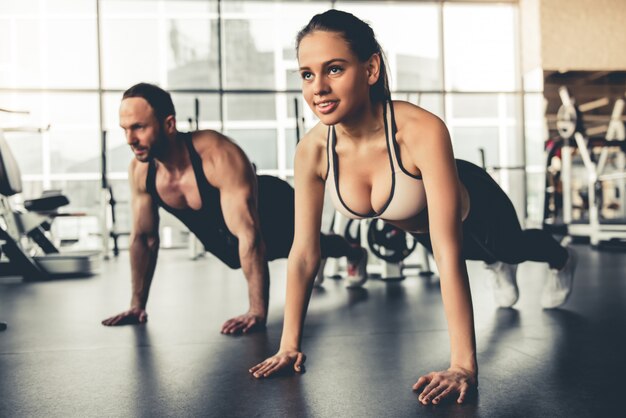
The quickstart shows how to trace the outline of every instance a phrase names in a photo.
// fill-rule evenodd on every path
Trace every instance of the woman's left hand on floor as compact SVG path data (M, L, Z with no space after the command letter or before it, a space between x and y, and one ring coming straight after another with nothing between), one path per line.
M413 387L414 392L422 389L418 399L422 404L438 404L444 400L458 395L456 402L460 404L465 401L469 393L477 387L477 380L476 373L459 368L451 368L445 371L432 372L426 375L420 377Z

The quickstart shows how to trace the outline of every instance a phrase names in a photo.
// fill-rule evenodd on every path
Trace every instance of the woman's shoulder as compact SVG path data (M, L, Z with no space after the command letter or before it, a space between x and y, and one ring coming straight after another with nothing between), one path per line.
M328 127L320 122L319 122L305 134L298 144L296 150L296 166L301 166L316 167L315 171L321 173L326 164L326 151L328 131Z
M429 111L414 104L404 101L393 101L394 114L397 131L396 135L398 140L408 143L419 141L424 138L438 138L443 135L447 135L447 129L444 122L437 116Z
M318 122L313 128L306 132L300 141L297 148L300 149L305 149L309 152L313 152L314 150L325 149L327 141L328 135L328 131L329 127L325 125L320 122Z
M419 124L426 128L430 128L439 126L444 123L438 116L421 107L409 102L397 100L393 100L394 115L396 120L396 125L398 126L402 124Z

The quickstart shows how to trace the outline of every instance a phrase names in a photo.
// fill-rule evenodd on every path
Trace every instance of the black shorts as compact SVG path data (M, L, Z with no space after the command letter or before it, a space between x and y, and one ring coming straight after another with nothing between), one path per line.
M276 177L261 174L258 178L258 208L261 230L266 249L266 261L287 257L292 245L294 233L294 189L286 182ZM241 267L238 244L238 239L223 226L205 236L208 236L202 241L206 250L214 255L232 269L237 269Z

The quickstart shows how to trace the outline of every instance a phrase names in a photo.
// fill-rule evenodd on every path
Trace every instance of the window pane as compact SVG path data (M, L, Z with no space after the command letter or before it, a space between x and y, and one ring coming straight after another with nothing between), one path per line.
M124 88L141 81L156 83L169 89L180 88L215 88L219 87L217 19L216 11L217 1L167 1L163 2L106 0L102 2L101 14L102 18L103 68L103 83L106 88Z
M27 133L18 133L6 132L4 136L17 163L22 176L27 175L42 174L43 156L43 144L42 135Z
M92 173L100 173L100 134L98 128L98 98L96 94L56 94L52 93L44 95L45 104L48 109L48 114L51 127L49 134L50 163L51 173L75 173L79 172ZM73 109L69 113L68 109Z
M102 45L103 73L103 84L106 89L125 89L139 82L159 83L162 78L159 69L165 51L159 48L159 31L157 19L122 18L109 18L103 12L102 17Z
M226 129L225 134L232 138L244 151L252 162L256 165L257 169L262 170L267 169L274 170L278 168L277 153L276 129Z
M97 129L81 127L73 129L69 128L52 130L50 133L50 159L51 173L56 173L60 174L69 173L100 173L101 167L99 133Z
M91 19L51 19L46 22L47 35L43 44L46 54L46 63L44 79L44 86L53 87L97 88L98 84L97 44L96 21L95 16Z
M195 130L196 104L196 98L198 101L198 117L200 129L214 126L219 120L219 106L220 98L218 94L198 94L176 93L171 94L175 107L178 130L182 131ZM193 124L188 125L190 117Z
M224 55L224 87L234 89L241 88L276 89L274 73L274 56L273 21L269 19L255 19L251 20L237 19L229 19L224 21L224 46L222 50Z
M10 50L14 58L11 62L10 71L1 73L3 76L0 82L2 86L11 87L41 87L43 83L42 60L42 49L41 38L43 34L39 20L26 18L22 19L15 19L13 23L14 27L15 35L10 37Z
M492 166L499 165L498 157L499 153L499 146L498 129L494 127L454 127L448 126L453 144L455 157L469 161L480 166L482 165L480 150L482 148L485 152L485 161L487 166Z
M481 118L516 117L515 110L516 112L515 102L517 96L509 94L508 95L500 94L451 94L452 106L448 113L454 118Z
M429 4L405 4L395 3L391 6L386 4L373 4L369 2L358 3L337 1L336 7L354 14L359 18L370 23L382 48L386 55L389 68L391 90L437 90L442 89L441 71L439 15L439 6L433 3Z
M55 181L51 183L52 189L57 189L61 190L63 194L67 196L70 202L69 208L73 210L85 210L97 208L99 204L101 186L99 180L83 180L79 181Z
M167 84L169 88L219 88L218 29L217 20L185 19L172 19L168 21L168 40L167 47L163 45L167 52Z
M446 77L447 89L454 90L473 90L482 91L515 90L518 86L518 79L516 63L517 45L515 39L515 30L516 26L514 6L510 5L492 5L444 4L444 26Z
M231 94L224 96L225 102L225 118L227 121L234 120L276 120L276 100L274 94Z
M520 96L513 94L450 94L446 96L448 101L446 122L452 135L456 156L480 164L480 157L479 148L484 149L486 166L522 166L524 158L523 140L521 136L521 105Z
M525 130L527 166L532 166L545 167L546 163L544 152L544 145L548 135L546 125L544 111L544 97L542 93L536 94L527 94L524 96L525 100Z

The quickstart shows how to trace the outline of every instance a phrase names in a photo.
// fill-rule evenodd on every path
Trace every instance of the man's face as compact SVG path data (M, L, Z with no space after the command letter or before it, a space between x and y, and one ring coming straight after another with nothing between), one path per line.
M124 129L126 140L138 161L147 162L156 156L159 145L166 141L165 134L157 119L151 106L144 98L136 97L133 97L122 100L120 108L120 126Z

